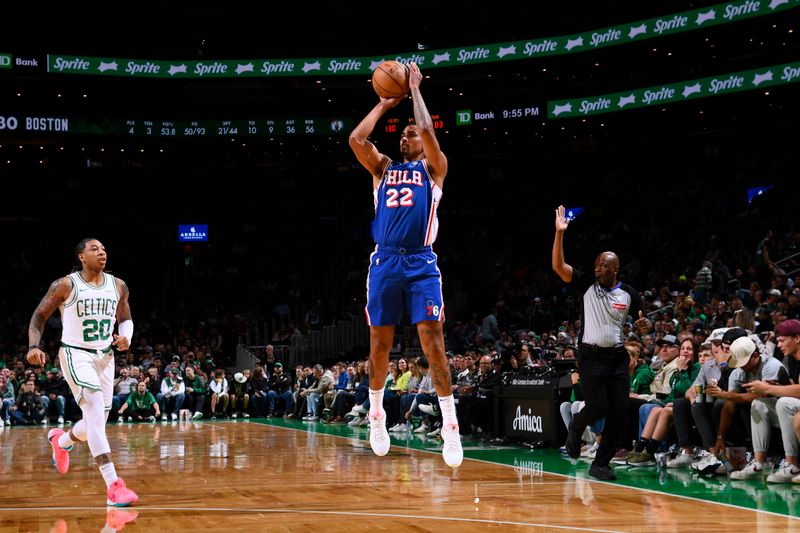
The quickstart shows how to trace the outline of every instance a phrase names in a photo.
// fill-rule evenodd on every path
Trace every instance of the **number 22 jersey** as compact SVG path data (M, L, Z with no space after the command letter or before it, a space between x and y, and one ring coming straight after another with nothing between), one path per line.
M442 196L442 190L430 177L426 159L407 162L399 162L389 161L378 185L373 191L375 207L375 218L372 229L373 240L380 246L412 248L432 245L436 239L438 228L437 209Z

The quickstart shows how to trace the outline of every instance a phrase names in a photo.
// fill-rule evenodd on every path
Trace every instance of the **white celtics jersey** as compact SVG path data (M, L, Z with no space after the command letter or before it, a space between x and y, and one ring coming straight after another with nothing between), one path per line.
M119 299L115 278L109 274L103 273L103 283L99 286L94 286L87 283L77 271L69 275L73 285L72 292L69 298L61 307L62 322L63 326L61 342L69 346L94 350L107 349L113 340L112 336L116 319L116 311Z

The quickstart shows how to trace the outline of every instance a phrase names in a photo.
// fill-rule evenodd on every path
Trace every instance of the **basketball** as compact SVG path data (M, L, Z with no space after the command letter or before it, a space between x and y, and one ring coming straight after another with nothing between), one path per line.
M375 91L381 98L394 98L401 97L407 94L409 90L408 79L408 70L405 65L396 61L391 60L380 63L373 72L372 80L372 84Z

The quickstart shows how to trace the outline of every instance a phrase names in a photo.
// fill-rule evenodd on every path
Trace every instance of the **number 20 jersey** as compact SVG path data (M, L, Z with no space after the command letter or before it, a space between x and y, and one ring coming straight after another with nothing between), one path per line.
M372 229L373 238L376 244L383 246L412 248L432 245L436 238L438 230L437 209L442 196L442 190L433 180L428 172L427 161L423 160L400 162L389 161L384 171L380 182L373 192L375 207L375 218Z
M116 319L116 311L119 299L117 291L115 278L109 274L103 273L103 285L98 287L88 284L77 271L69 274L73 287L70 296L61 308L63 330L61 339L63 343L70 346L92 350L107 349L113 340L112 336Z

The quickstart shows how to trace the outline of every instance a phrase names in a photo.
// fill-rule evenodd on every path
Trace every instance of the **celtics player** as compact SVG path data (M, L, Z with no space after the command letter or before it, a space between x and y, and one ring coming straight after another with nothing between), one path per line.
M45 365L45 355L39 346L46 321L56 308L60 309L63 327L59 359L66 379L75 398L83 413L83 418L67 433L59 429L51 429L47 436L53 451L53 463L59 473L65 474L69 467L69 452L75 442L86 441L107 485L107 506L127 506L138 501L138 497L117 475L110 457L110 448L105 431L105 424L112 402L114 371L114 347L121 351L128 351L133 333L133 325L129 303L129 289L122 280L104 272L107 259L105 248L98 239L82 239L74 251L81 267L69 275L54 281L34 312L29 327L29 349L26 360L33 365ZM113 334L114 326L118 320L118 334Z

